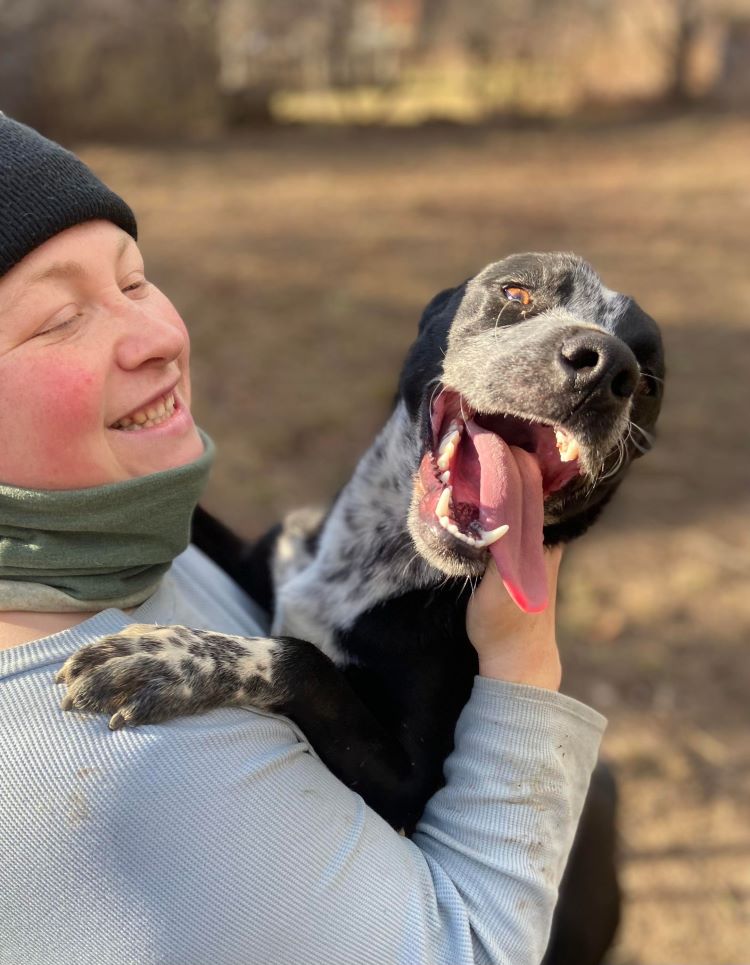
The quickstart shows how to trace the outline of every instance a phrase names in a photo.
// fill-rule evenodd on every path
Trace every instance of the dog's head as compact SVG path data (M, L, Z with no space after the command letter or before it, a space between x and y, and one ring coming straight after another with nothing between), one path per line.
M661 403L664 371L663 348L657 324L630 298L607 289L592 268L576 255L557 253L517 254L492 264L460 286L441 293L427 306L401 376L400 393L420 436L420 465L416 473L409 520L410 532L421 555L433 566L451 576L481 575L491 553L512 596L524 610L541 610L548 600L541 545L570 540L587 529L621 481L630 462L648 450Z

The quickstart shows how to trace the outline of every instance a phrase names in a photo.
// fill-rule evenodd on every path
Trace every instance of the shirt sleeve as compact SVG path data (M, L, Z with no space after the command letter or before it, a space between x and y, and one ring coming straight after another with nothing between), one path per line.
M103 720L87 717L79 722L87 734L99 727L101 741L88 779L76 820L64 828L54 845L66 859L65 894L50 896L50 914L62 915L54 937L55 959L102 965L207 965L467 965L471 963L539 963L547 941L557 889L582 806L604 724L600 715L570 698L534 688L479 678L458 723L455 749L446 763L446 785L430 801L412 840L400 836L322 765L288 721L252 711L226 709L157 726L109 733Z
M435 948L435 962L539 963L545 952L558 889L574 837L606 722L601 715L579 702L553 691L476 677L472 697L458 722L455 750L445 764L446 785L429 801L414 838L429 868L445 931L441 944Z

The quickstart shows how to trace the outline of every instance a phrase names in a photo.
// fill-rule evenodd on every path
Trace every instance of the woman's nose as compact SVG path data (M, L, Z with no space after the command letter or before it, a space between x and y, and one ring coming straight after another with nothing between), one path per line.
M172 362L187 349L189 342L187 333L178 315L173 317L156 312L145 313L135 310L127 314L117 346L119 364L126 369L135 369L150 362L162 364Z

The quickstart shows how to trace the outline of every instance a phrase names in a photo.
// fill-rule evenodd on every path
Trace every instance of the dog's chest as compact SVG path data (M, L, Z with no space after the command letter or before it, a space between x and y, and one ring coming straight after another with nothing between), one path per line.
M337 634L348 630L363 614L382 603L439 577L417 554L406 526L416 455L416 442L411 424L402 403L359 464L352 478L340 495L321 530L314 556L305 550L302 541L285 538L286 526L280 538L274 569L276 608L272 629L273 635L289 635L313 641L338 664L356 662L356 652L346 654L336 644Z
M365 539L359 525L353 527L346 522L346 512L341 512L329 519L326 529L327 546L303 568L292 575L276 589L276 609L272 629L272 634L294 636L314 642L339 665L356 661L356 652L345 653L336 644L337 636L350 628L367 612L402 593L408 585L409 567L418 565L408 534L398 526L390 527L381 521L374 524L380 535L375 539ZM359 516L360 524L367 529Z

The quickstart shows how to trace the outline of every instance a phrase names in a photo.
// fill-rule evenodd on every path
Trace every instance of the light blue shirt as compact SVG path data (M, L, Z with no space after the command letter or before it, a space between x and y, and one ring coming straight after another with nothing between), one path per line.
M110 609L70 630L0 653L0 965L422 965L485 962L527 965L539 962L545 948L557 891L605 724L597 713L567 696L479 677L457 726L456 747L445 766L446 784L431 800L411 841L397 834L323 766L296 727L287 720L248 709L224 709L159 725L109 732L106 718L58 709L64 688L52 682L59 665L80 645L132 622L175 623L250 635L263 632L264 614L198 550L191 548L177 560L156 594L131 615Z

